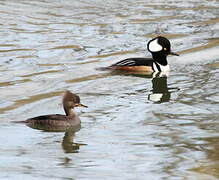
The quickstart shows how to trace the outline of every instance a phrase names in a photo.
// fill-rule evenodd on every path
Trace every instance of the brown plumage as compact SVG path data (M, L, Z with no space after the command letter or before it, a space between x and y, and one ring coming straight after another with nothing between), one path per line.
M32 118L28 119L24 121L23 122L30 127L37 129L48 130L58 130L62 131L75 126L80 126L80 118L79 118L74 110L74 107L88 107L80 103L80 97L75 94L74 94L67 90L68 91L65 91L63 98L63 107L66 115L57 114L45 115Z
M115 66L110 68L116 70L129 71L142 72L146 72L144 71L149 72L153 72L153 69L151 67L147 66Z

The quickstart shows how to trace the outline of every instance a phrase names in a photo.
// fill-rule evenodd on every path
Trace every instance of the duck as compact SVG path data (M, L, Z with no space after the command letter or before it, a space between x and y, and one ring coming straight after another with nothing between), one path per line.
M152 58L143 58L139 57L133 58L128 58L120 61L107 67L101 69L116 70L123 71L127 71L156 72L167 72L170 70L169 65L167 60L167 56L170 55L179 56L179 54L172 52L171 47L171 43L166 37L158 36L149 41L147 44L147 50L152 54Z
M54 130L58 130L63 131L69 128L73 128L79 126L80 126L81 122L79 117L76 113L74 109L76 107L83 107L87 108L89 106L83 105L80 101L80 97L77 95L73 93L68 90L67 89L64 93L62 102L65 113L65 115L61 114L52 114L39 116L27 119L28 120L22 121L16 121L18 122L22 122L26 124L26 125L35 129L40 129L49 131L49 130L53 131Z

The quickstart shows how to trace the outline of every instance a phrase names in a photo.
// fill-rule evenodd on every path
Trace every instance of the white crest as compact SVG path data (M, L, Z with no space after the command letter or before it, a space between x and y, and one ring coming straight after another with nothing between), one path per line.
M148 46L149 50L149 51L153 52L157 52L162 50L164 48L159 44L158 43L158 39L156 39L154 40L149 43L149 48Z

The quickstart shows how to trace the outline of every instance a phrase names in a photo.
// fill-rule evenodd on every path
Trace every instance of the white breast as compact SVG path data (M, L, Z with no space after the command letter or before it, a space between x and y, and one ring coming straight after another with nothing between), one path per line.
M160 65L161 71L164 72L169 71L170 70L169 65L164 66Z
M159 66L162 72L165 72L170 70L169 65L164 66L159 64L160 63L157 63ZM155 63L153 63L153 68L155 72L159 71Z

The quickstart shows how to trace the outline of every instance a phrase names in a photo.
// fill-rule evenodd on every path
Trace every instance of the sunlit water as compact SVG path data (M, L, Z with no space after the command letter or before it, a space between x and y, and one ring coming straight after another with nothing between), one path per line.
M219 25L219 2L206 0L200 1L193 0L187 1L116 1L112 0L106 1L96 0L92 1L54 0L29 1L25 0L9 1L0 2L0 100L1 121L0 126L0 179L88 179L125 180L142 179L193 179L198 180L219 179L219 136L218 109ZM164 35L170 39L174 51L179 53L181 57L169 57L171 72L167 78L158 74L147 75L141 74L112 73L107 71L99 71L95 68L106 66L128 57L139 57L150 56L146 49L147 40L157 35ZM81 130L75 133L53 132L45 132L29 128L23 124L10 123L39 115L54 113L63 113L61 102L61 95L66 88L80 95L83 103L90 107L86 109L77 109L82 121Z

